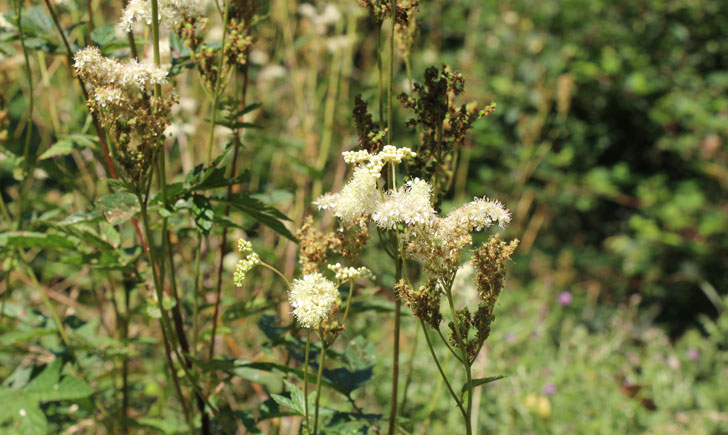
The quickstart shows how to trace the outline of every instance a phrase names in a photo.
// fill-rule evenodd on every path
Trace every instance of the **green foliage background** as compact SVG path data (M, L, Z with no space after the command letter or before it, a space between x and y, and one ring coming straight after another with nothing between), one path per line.
M485 353L476 365L476 376L506 375L504 379L479 388L478 433L723 433L728 431L727 393L719 387L728 374L728 321L723 311L728 297L728 35L728 2L720 0L436 1L422 3L411 61L413 79L418 82L427 66L446 64L465 75L466 91L458 103L498 103L496 113L477 123L462 154L444 210L482 194L499 199L514 212L506 237L521 239ZM113 418L99 424L98 402L112 414L118 410L120 359L130 357L133 427L140 432L184 433L186 429L159 346L158 311L148 293L149 269L129 221L139 206L105 177L99 146L51 18L42 4L24 4L24 29L36 91L29 95L13 12L4 10L7 23L0 33L0 91L6 113L0 128L7 136L0 149L0 192L16 222L0 222L0 287L4 312L0 333L0 431L39 433L85 428L114 433ZM225 226L252 239L262 258L294 276L297 251L289 239L317 194L339 188L346 175L339 153L357 142L351 114L354 96L361 93L378 119L374 24L354 1L334 1L342 16L322 31L290 1L265 2L258 27L257 56L250 65L250 109L240 162L243 174L233 181L224 177L231 158L226 135L219 134L217 167L195 168L206 151L208 105L194 72L186 69L184 48L173 37L167 43L180 99L167 152L173 210L164 210L158 197L152 203L155 214L167 214L177 239L175 255L185 315L193 311L195 253L203 250L201 287L212 295L219 236ZM295 433L301 408L301 338L291 321L284 288L271 274L256 270L247 289L232 287L233 253L221 260L229 280L224 285L221 357L196 364L200 377L224 384L213 398L225 417L215 423L254 433ZM381 279L357 295L343 343L331 352L323 402L331 433L376 431L388 409L393 273L376 252L367 252L367 264ZM404 319L402 365L411 368L401 427L409 433L457 433L460 418L444 391L413 319ZM107 54L123 55L127 42L113 32L120 5L95 1L96 31L89 33L84 2L67 1L57 5L74 50L94 41ZM33 276L50 292L75 350L63 345ZM122 288L131 292L131 336L122 341L112 304L121 304ZM394 136L398 146L415 144L416 134L404 126L410 114L398 108ZM222 190L229 184L240 185L230 220L223 217ZM29 161L22 156L29 98L35 102ZM408 90L407 69L397 63L395 92ZM14 216L22 182L29 182L22 216ZM568 307L557 303L562 291L574 295ZM351 36L350 45L329 49L343 35ZM237 75L227 90L234 96L242 85ZM199 234L211 234L209 244L196 245ZM209 318L200 335L209 341Z

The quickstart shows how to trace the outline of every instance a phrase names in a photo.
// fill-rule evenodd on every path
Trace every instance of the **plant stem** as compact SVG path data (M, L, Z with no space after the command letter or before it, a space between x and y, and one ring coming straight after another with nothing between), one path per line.
M431 354L440 374L456 404L464 417L467 418L467 414L458 396L454 391L440 363L436 353L434 349L430 338L427 331L424 321L420 320L420 324L422 328L429 349Z
M472 401L473 391L471 375L471 369L469 361L469 357L466 351L465 344L459 323L454 305L451 288L451 281L448 286L445 287L449 306L451 311L452 319L454 326L456 337L461 353L462 363L466 371L466 380L468 388L468 397L466 418L466 431L467 435L472 434L472 425L470 419L472 408Z
M378 94L379 116L379 126L380 130L384 130L384 110L383 83L383 76L382 47L382 24L380 21L377 25L377 58L378 80Z
M353 295L353 291L354 283L352 279L349 283L349 292L347 300L347 302L344 314L341 322L342 326L344 326L349 312Z
M217 67L217 74L213 91L213 100L211 110L211 115L209 139L207 160L208 166L212 161L212 154L214 143L214 129L216 124L217 108L219 97L221 94L220 86L223 74L222 68L225 55L225 45L227 33L227 27L230 5L230 0L225 0L225 6L223 18L223 29L222 38Z
M319 407L319 403L321 387L321 383L325 358L327 347L324 343L322 347L319 365L318 369L316 389L315 406L314 431L310 434L317 434L318 425Z
M29 89L28 108L28 114L23 154L23 177L20 183L18 196L16 229L19 230L22 228L24 196L27 180L30 175L29 165L30 155L30 146L33 122L34 97L33 95L34 89L32 77L32 72L27 49L25 42L24 32L22 28L22 5L21 0L16 0L15 4L19 36L25 63L25 71Z
M309 364L310 342L311 331L310 328L307 328L306 339L305 357L304 374L304 404L305 422L307 434L311 434L310 429L309 415L308 396L308 372Z
M155 288L157 303L161 316L161 325L169 367L173 378L178 395L188 421L189 421L190 412L179 384L171 355L172 350L176 348L176 344L174 340L173 330L171 324L168 314L163 304L163 289L157 271L162 269L163 266L158 263L153 244L153 240L149 223L146 201L138 193L138 199L141 206L141 211L144 228L149 247L148 252ZM156 4L156 0L152 1Z
M200 285L200 270L201 256L202 234L198 234L198 241L195 253L195 277L193 291L194 289L193 310L193 323L192 346L192 351L194 356L197 356L197 349L199 333L199 318L198 320L200 305L199 301L201 292Z
M390 411L388 431L389 435L393 435L396 430L396 420L397 416L399 361L399 347L401 315L401 300L395 294L395 303L393 345L392 388L390 402ZM387 135L389 144L393 144L393 87L395 55L394 50L394 38L395 34L396 0L391 0L391 29L389 49L388 106L388 128ZM402 276L402 259L399 253L399 241L396 235L396 241L398 248L395 254L395 281L398 283ZM392 172L390 182L390 187L394 189L396 182L396 175L392 164Z
M418 334L419 330L415 328L415 334L414 339L412 344L408 361L407 366L407 374L405 378L405 384L404 384L402 401L399 408L399 413L401 416L404 412L405 405L407 401L407 395L410 384L412 379L413 371L413 364L417 347L418 339Z

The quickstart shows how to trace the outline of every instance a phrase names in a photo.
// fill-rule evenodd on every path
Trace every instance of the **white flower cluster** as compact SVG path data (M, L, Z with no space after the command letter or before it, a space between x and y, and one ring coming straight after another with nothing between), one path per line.
M76 73L94 88L98 87L109 86L129 92L137 89L147 92L151 92L155 84L165 84L167 80L167 72L150 63L131 60L123 64L114 59L104 57L98 48L90 46L78 51L74 57L75 61L74 66ZM114 95L106 95L99 98L106 100L121 97L121 93Z
M245 255L244 259L238 261L234 275L234 282L237 287L242 287L247 274L250 270L261 262L257 253L253 252L252 244L249 240L239 239L237 248L240 255Z
M443 233L448 234L452 234L464 232L480 231L491 226L496 222L503 228L511 221L511 215L504 205L498 201L484 198L475 198L475 200L456 209L440 222L440 228Z
M397 164L401 163L403 159L416 156L416 153L406 147L398 148L392 145L385 145L379 153L375 154L371 154L364 150L343 152L342 154L346 163L351 164L361 164L369 170L373 177L379 178L383 167L388 163L392 162Z
M377 208L371 217L381 229L393 229L397 224L402 223L412 226L423 226L428 227L432 225L437 218L436 213L431 203L432 187L425 181L418 178L407 182L405 186L396 191L387 192L386 199Z
M204 12L200 0L158 0L158 18L160 25L164 25L169 28L173 28L182 21L184 17L190 17L201 16ZM120 21L119 26L123 31L128 32L132 30L135 24L139 23L152 24L151 0L130 0L123 12Z
M317 328L328 316L335 304L340 303L339 294L335 284L319 273L313 273L302 276L304 277L294 280L291 287L289 297L290 302L293 308L293 313L302 326L309 328Z
M360 278L364 278L372 280L376 279L375 275L366 267L353 268L355 267L345 267L340 264L341 263L337 263L333 265L328 265L328 269L334 272L337 280L342 283L355 279Z
M361 166L356 168L352 177L339 193L333 194L329 193L317 199L314 203L319 209L332 209L334 213L344 224L349 225L355 221L359 216L366 216L372 213L376 208L381 200L381 195L377 187L377 179L365 168Z

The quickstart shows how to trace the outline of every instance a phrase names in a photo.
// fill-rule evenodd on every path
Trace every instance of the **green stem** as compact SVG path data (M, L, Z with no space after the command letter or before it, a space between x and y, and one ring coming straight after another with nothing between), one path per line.
M316 389L315 406L314 429L312 433L313 435L317 434L318 424L319 408L319 404L322 378L326 352L327 346L323 343L322 347L319 365L317 377Z
M310 429L309 415L308 396L308 372L309 364L310 342L311 331L310 328L307 328L306 339L305 357L304 374L304 404L305 422L307 434L311 434Z
M141 207L141 211L143 224L148 247L148 252L156 295L158 308L161 315L161 324L167 357L170 369L180 401L186 414L187 420L189 420L190 411L180 387L176 374L171 355L172 350L176 349L177 345L174 339L173 330L167 311L163 305L163 289L157 271L161 270L162 266L157 260L152 236L149 221L146 202L139 193L138 198ZM156 4L156 0L152 1Z
M211 110L210 132L209 136L208 153L207 160L208 166L212 161L212 154L214 143L214 129L216 124L217 108L219 97L221 94L220 86L223 74L222 68L225 55L225 46L230 5L230 0L225 0L225 6L223 20L223 29L221 45L217 66L217 73L213 93L213 100Z
M27 126L23 151L23 178L20 183L18 199L16 229L20 230L22 226L22 219L25 189L29 175L30 145L32 132L34 101L34 89L32 77L32 72L29 60L28 52L25 43L24 32L22 29L22 5L20 0L15 2L20 41L25 62L25 72L29 87L28 110Z
M381 51L382 53L382 23L380 22L377 26L377 58L378 80L378 94L379 116L379 126L380 130L384 130L384 109L383 82L383 65Z
M420 320L420 324L427 342L429 350L441 376L456 404L459 409L464 417L467 418L467 413L463 407L458 395L456 394L451 385L440 363L436 353L434 349L430 338L427 331L424 321Z
M347 300L347 302L344 314L342 320L342 326L344 326L349 312L353 295L353 291L354 283L352 279L349 283L349 292Z
M281 272L276 268L262 261L259 264L264 267L272 271L285 281L286 284L289 289L291 285L289 281L282 272Z
M468 388L468 397L466 418L466 431L467 435L472 434L472 425L470 419L472 408L472 403L473 393L471 368L469 362L469 357L467 354L463 337L463 333L461 331L454 304L451 289L451 282L450 285L446 286L446 294L451 313L457 340L461 353L462 361L461 361L466 370L466 380Z
M195 253L195 273L193 307L193 324L192 347L193 356L196 354L199 336L199 321L198 319L200 307L200 294L202 293L200 287L200 273L201 253L202 235L198 233L198 241Z
M418 340L418 331L416 328L414 339L410 351L410 353L407 365L407 374L405 378L405 382L403 390L403 395L401 403L400 402L399 413L400 415L404 414L404 410L407 400L407 396L408 390L412 380L413 370L413 366Z
M390 411L388 431L389 435L393 435L396 430L396 426L398 394L399 356L400 327L401 319L401 301L395 294L395 303L393 345L392 388L390 402ZM394 42L396 18L396 0L391 0L391 29L389 51L388 104L388 128L387 135L389 144L393 144L393 88L395 55L394 48ZM399 254L399 239L397 235L395 239L398 247L395 257L396 264L395 275L395 281L400 282L402 275L402 258ZM392 172L389 186L393 189L396 187L396 176L394 166L392 163Z

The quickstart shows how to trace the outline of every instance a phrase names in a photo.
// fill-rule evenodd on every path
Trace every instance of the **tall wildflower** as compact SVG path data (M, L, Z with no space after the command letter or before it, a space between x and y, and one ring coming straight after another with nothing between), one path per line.
M144 186L149 175L155 153L165 140L164 132L169 124L169 115L171 107L177 100L173 92L160 97L151 95L154 87L167 83L167 72L151 63L130 60L123 63L115 59L104 57L97 47L86 47L75 54L74 69L89 87L89 97L88 104L91 110L99 114L103 126L107 128L115 146L113 156L122 169L126 179L139 190Z

